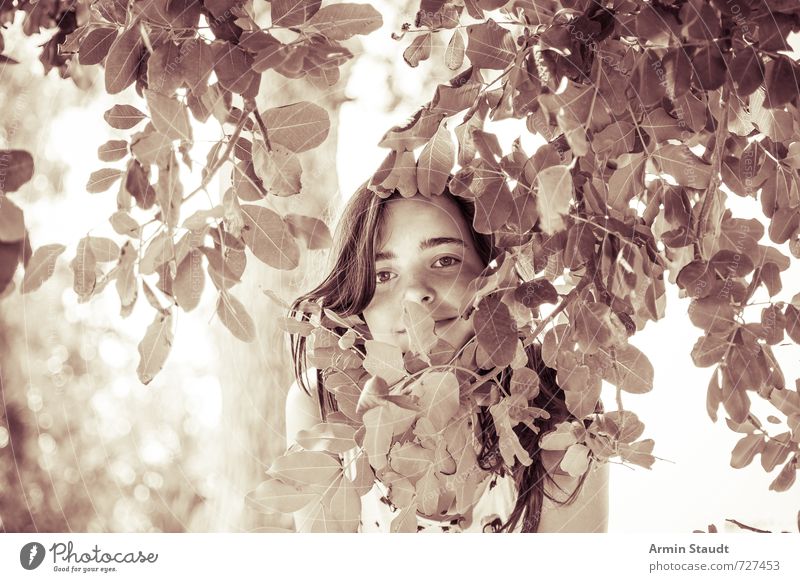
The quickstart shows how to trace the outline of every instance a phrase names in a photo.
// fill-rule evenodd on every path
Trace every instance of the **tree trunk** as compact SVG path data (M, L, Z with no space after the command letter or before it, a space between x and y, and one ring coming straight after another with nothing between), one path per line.
M285 450L284 426L284 405L286 392L293 379L287 335L276 326L276 319L284 315L284 310L264 294L263 290L270 289L289 303L307 287L305 279L319 270L320 254L303 250L299 266L292 271L279 271L262 264L249 253L245 280L231 291L246 305L256 325L258 337L253 343L242 343L219 325L215 339L220 355L220 382L222 386L222 441L217 448L219 473L216 496L189 526L193 531L257 531L274 527L293 528L291 516L265 514L245 505L245 495L256 487L274 458ZM342 78L334 91L321 91L302 81L265 76L263 88L268 80L280 81L279 92L261 94L258 100L259 110L300 101L310 101L327 109L331 120L331 130L324 143L301 156L303 171L303 192L290 199L273 198L269 201L283 214L290 212L316 217L325 217L329 209L338 207L336 162L338 110L344 99L343 94L348 67L342 69Z

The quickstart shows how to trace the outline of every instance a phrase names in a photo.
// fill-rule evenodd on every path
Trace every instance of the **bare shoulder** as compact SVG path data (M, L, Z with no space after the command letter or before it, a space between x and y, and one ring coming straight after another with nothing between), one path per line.
M310 395L305 392L295 379L287 392L285 412L287 447L295 441L295 435L301 430L310 428L322 421L319 410L318 400L316 394L317 385L315 369L309 369L306 378L306 384L311 391Z
M606 462L591 467L574 501L569 504L562 504L570 495L578 485L580 479L565 475L555 474L554 481L558 487L546 486L546 490L555 500L550 500L545 495L539 531L552 533L561 532L606 532L608 527L608 493L609 467Z

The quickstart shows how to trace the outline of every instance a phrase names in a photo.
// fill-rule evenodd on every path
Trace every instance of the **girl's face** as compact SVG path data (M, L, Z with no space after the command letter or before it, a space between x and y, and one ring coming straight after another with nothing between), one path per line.
M392 200L386 203L383 225L378 234L375 269L376 273L376 289L373 298L362 314L374 339L400 347L405 352L409 347L409 338L402 319L404 301L416 302L424 307L436 323L434 330L437 335L456 348L463 346L473 333L471 322L458 318L472 297L469 283L480 274L485 266L474 246L470 229L455 202L444 196L425 197L418 195L411 198Z

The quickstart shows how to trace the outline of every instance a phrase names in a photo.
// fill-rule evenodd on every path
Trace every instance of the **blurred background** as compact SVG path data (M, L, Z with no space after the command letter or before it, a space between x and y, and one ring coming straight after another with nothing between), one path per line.
M72 67L73 80L59 78L56 70L44 76L38 53L47 35L22 36L18 20L4 35L8 54L21 62L17 65L0 64L0 148L28 149L36 162L35 178L11 197L24 211L34 248L56 242L67 245L53 277L39 290L23 296L16 289L0 301L0 531L79 532L282 531L292 526L288 518L260 513L244 504L244 495L255 487L273 458L284 449L283 405L291 377L286 340L273 323L280 310L261 293L269 288L288 300L313 283L325 264L325 252L311 252L296 271L282 274L252 263L233 293L248 305L260 331L254 344L239 343L216 319L214 293L207 289L198 308L177 318L175 341L166 366L151 384L144 386L137 380L138 344L152 318L152 310L141 299L129 318L120 318L118 297L110 290L82 305L77 302L69 266L79 239L89 234L117 239L107 219L117 208L114 193L86 194L88 174L100 167L96 147L120 134L102 122L102 113L116 103L141 104L132 89L112 98L105 94L100 67ZM712 423L704 411L709 369L695 369L689 354L700 330L691 326L686 313L689 302L668 285L666 317L637 334L633 342L649 356L656 370L655 389L649 395L628 395L624 401L645 423L659 459L651 471L612 465L610 532L687 532L714 524L722 530L739 529L724 522L729 517L762 529L797 531L800 484L782 494L767 491L778 470L767 475L757 462L743 470L730 469L730 452L738 439L722 422ZM343 68L342 81L329 93L267 72L258 103L269 107L307 99L328 108L334 126L325 145L304 155L304 190L290 208L334 222L342 203L378 166L386 153L375 146L387 128L401 123L433 95L434 86L447 80L446 69L436 63L445 47L437 46L431 59L412 70L400 59L407 42L393 41L389 35L414 18L414 5L387 1L373 3L384 16L384 28L349 45L357 57ZM221 128L195 125L196 145L191 156L201 164ZM799 355L789 347L775 348L790 386L800 374ZM734 197L729 201L735 217L761 216L758 203ZM800 269L784 273L783 301L799 291ZM506 130L506 145L524 129L511 119ZM537 145L536 135L522 140L529 155ZM199 176L185 175L184 184L198 183Z

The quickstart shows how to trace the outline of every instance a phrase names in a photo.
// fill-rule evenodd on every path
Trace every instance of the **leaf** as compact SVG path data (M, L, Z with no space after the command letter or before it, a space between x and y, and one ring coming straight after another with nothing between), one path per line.
M180 44L179 50L182 57L180 61L180 71L182 74L184 83L192 92L205 95L210 75L214 68L214 64L215 52L208 44L201 39L189 39Z
M560 367L558 371L558 382L564 389L567 408L575 417L581 419L595 412L602 388L602 383L599 376L595 374L585 365L578 365L572 368Z
M427 60L430 56L432 47L432 34L427 32L416 36L403 53L403 57L407 64L412 67L417 67L421 61Z
M683 267L679 272L676 281L677 285L682 289L686 291L689 296L695 298L700 298L705 296L709 293L711 286L715 283L716 279L707 262L697 260L691 262Z
M79 56L81 65L92 65L99 64L106 56L117 35L117 28L101 27L92 30L85 36L80 45Z
M729 345L728 341L724 337L720 337L715 335L702 335L696 342L691 353L692 360L697 367L708 367L719 363L722 359Z
M241 94L244 98L255 97L257 93L261 76L251 69L255 58L240 47L226 41L212 44L214 69L221 87L233 93Z
M613 366L605 371L603 378L625 391L634 394L641 394L651 391L653 387L654 369L646 355L632 345L628 344L624 347L615 349L616 357Z
M415 354L419 355L426 363L430 364L430 360L429 353L438 340L434 330L435 324L434 320L428 310L416 301L410 301L403 299L402 304L403 312L401 318L403 324L408 335L410 350Z
M494 294L483 298L479 304L478 309L473 315L473 325L478 345L493 366L502 367L511 364L517 351L518 337L516 326L507 306L502 302L500 294Z
M98 157L101 161L108 162L117 161L125 157L128 152L127 141L123 140L110 140L98 148Z
M241 205L242 213L245 225L242 235L245 243L257 258L266 264L278 269L287 270L295 268L299 262L299 248L284 222L278 214L264 207L253 205Z
M633 154L623 154L617 158L618 169L612 174L608 184L608 205L617 210L624 213L628 207L630 200L644 190L645 160L644 154L637 153Z
M449 85L440 84L437 88L433 99L430 106L432 111L444 112L448 115L453 115L473 106L480 93L481 85L475 82L469 82L458 87L453 87ZM474 136L476 130L473 130L472 135Z
M379 406L386 402L389 394L389 388L387 382L382 378L378 376L373 376L367 380L359 395L355 410L356 414L362 415L366 411Z
M392 520L390 526L390 533L417 533L418 529L418 522L415 504L402 508Z
M752 259L747 255L731 250L724 249L717 252L709 261L709 268L715 271L720 279L724 279L732 277L743 277L753 271L754 267Z
M153 322L148 327L142 340L138 345L140 360L137 369L137 374L140 381L146 385L150 383L158 372L163 368L172 346L173 341L172 320L171 312L166 314L158 312Z
M770 221L768 232L770 239L777 244L783 244L793 237L800 227L800 209L796 208L780 208L776 210Z
M105 64L105 86L107 94L116 94L121 92L135 81L141 60L145 55L144 45L141 39L139 18L135 18L128 29L121 33L109 48Z
M256 337L255 325L246 308L237 298L224 291L220 293L217 303L216 312L220 320L231 332L238 339L245 342L252 342Z
M693 300L690 305L688 313L691 322L696 326L709 332L720 332L728 330L734 323L735 308L729 302L728 297L710 297Z
M604 413L603 420L608 425L608 432L621 442L627 443L631 443L640 437L644 431L644 425L638 418L636 414L630 411L620 410Z
M349 3L344 2L326 6L322 8L306 22L306 26L324 35L331 40L346 40L355 35L364 35L374 31L381 27L383 23L382 15L370 5Z
M154 274L156 268L171 260L175 257L175 246L172 237L166 232L161 232L152 239L144 253L139 263L139 272L144 275Z
M63 244L48 244L40 247L36 249L26 267L21 289L21 295L35 291L41 287L43 283L51 277L54 271L57 258L67 249Z
M750 399L746 391L747 386L743 385L740 386L738 381L732 377L732 372L728 367L721 368L722 380L721 391L722 389L722 403L727 413L734 422L741 423L746 420L750 409Z
M763 449L761 459L763 469L767 472L771 472L776 466L784 462L793 448L791 441L792 433L788 431L777 435L768 439Z
M416 491L417 509L420 514L431 516L435 514L439 504L439 498L443 491L436 476L435 468L430 467L416 485Z
M130 241L126 241L120 252L120 256L117 267L118 271L116 279L116 287L121 303L121 317L127 317L131 313L138 295L138 282L134 270L137 253Z
M297 451L287 453L277 458L267 470L267 474L286 483L298 486L316 486L321 492L326 487L332 484L342 471L342 467L339 461L327 453L314 451ZM314 487L309 491L315 491Z
M758 51L752 46L745 46L736 51L733 59L730 64L729 68L732 78L736 84L738 97L742 99L753 93L761 85L764 80L764 66Z
M573 477L581 477L587 470L589 466L589 456L590 450L584 445L579 443L575 443L568 448L560 464L560 468Z
M652 157L660 172L671 175L679 185L702 189L707 188L711 179L711 166L700 159L685 145L661 144Z
M781 107L796 97L800 83L800 73L792 59L784 55L780 55L779 57L771 60L765 65L765 79L766 93L764 105L769 108L774 108Z
M150 91L169 97L173 95L183 83L182 67L184 56L184 48L191 45L181 45L180 47L170 40L158 45L151 54L147 62L147 86Z
M329 248L332 244L332 238L329 230L326 224L322 220L315 218L291 213L284 216L284 219L290 232L295 238L304 240L309 250L319 250Z
M122 171L117 169L107 168L103 168L92 173L89 178L86 188L88 193L99 193L108 190L122 175Z
M573 336L575 340L579 342L583 351L587 353L595 353L602 347L619 346L621 350L627 341L627 333L624 326L617 315L613 312L609 306L599 302L588 302L577 304L572 320Z
M462 66L465 54L465 42L462 33L457 28L453 33L445 52L445 63L448 68L452 70L457 70Z
M695 85L699 88L705 91L712 91L722 86L726 79L727 68L720 49L714 42L709 45L701 48L691 58Z
M202 266L202 253L196 249L192 249L178 265L175 278L172 286L175 299L177 303L185 312L189 312L194 309L198 305L204 289L205 277Z
M335 531L343 533L356 533L360 524L361 506L361 500L352 482L345 478L340 478L338 486L334 488L332 495L330 497L330 507L331 519Z
M87 238L82 238L78 244L75 257L70 263L70 267L73 271L74 276L73 285L73 289L82 301L86 300L91 296L96 284L96 261L90 245L89 246Z
M548 279L540 278L522 284L515 290L514 295L515 300L529 309L536 309L543 304L548 303L555 304L558 300L558 294L552 283Z
M318 146L327 138L330 128L330 121L328 112L323 108L306 100L292 104L266 110L263 114L263 119L268 129L270 142L273 147L278 144L295 153L300 153ZM337 4L328 8L341 6Z
M785 326L786 332L795 343L800 344L800 309L791 304L787 304L784 314L785 318Z
M556 426L555 430L543 434L540 439L540 448L544 450L557 451L566 450L578 441L569 422L563 422Z
M315 451L325 451L333 453L344 453L356 446L354 438L355 429L349 425L338 423L324 422L318 424L311 428L302 430L298 432L295 438L296 442L306 450Z
M459 383L454 373L450 372L427 372L414 385L412 389L413 393L418 396L421 409L421 414L430 420L435 430L442 431L452 420L459 408Z
M546 167L535 175L538 188L536 201L540 219L539 223L543 233L552 235L563 229L565 225L563 219L569 212L573 191L573 183L572 176L568 167L561 165Z
M120 248L113 240L103 237L92 237L90 236L85 239L90 247L97 262L109 262L118 260L120 253Z
M387 403L367 410L363 416L363 422L366 429L363 445L369 456L371 466L377 471L387 466L387 457L393 437L403 433L413 424L415 413L397 406L391 403Z
M169 139L179 139L191 142L192 134L186 107L176 99L150 90L145 89L144 94L152 116L152 122L157 131Z
M320 8L321 0L273 0L271 3L271 18L273 26L290 27L301 25L308 21Z
M764 439L762 435L752 434L748 434L738 441L733 450L730 463L733 468L740 469L750 464L754 458L756 454L761 453L764 449Z
M623 460L649 469L655 461L655 457L651 454L655 443L652 439L646 439L630 444L619 444L619 453Z
M786 463L779 474L769 486L769 490L779 492L786 491L792 487L796 479L797 469L797 461L795 457Z
M406 374L401 350L397 346L375 340L365 340L365 346L366 356L363 362L363 366L366 371L373 376L383 379L387 384L391 385L401 380Z
M417 181L418 191L424 196L438 195L444 191L447 181L453 166L455 152L450 133L442 123L436 133L424 147L417 162Z
M248 494L247 498L261 507L269 511L287 514L294 512L307 506L313 501L321 499L319 494L304 490L273 478L260 483L256 489Z
M0 194L4 194L16 191L20 188L32 178L34 170L34 162L30 153L23 150L10 150L0 149L0 166L3 171L3 179L0 183Z
M253 146L253 161L255 173L262 181L268 192L274 195L284 197L299 194L302 188L301 178L302 168L298 157L289 150L278 144L273 145L271 150L267 149L265 144L260 140L256 140Z
M512 62L516 53L516 47L511 33L506 29L500 26L490 18L485 22L467 26L467 43L466 54L473 66L485 69L504 69Z

